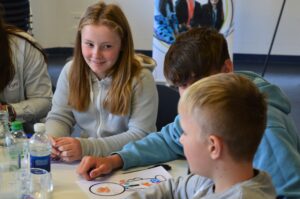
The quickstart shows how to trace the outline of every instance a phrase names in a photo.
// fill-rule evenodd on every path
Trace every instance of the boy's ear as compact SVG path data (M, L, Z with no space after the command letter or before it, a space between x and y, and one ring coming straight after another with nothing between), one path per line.
M214 160L218 159L221 155L223 148L223 144L221 138L218 138L220 137L214 135L210 135L208 138L208 150L209 148L210 157Z
M229 72L233 72L233 64L231 60L232 59L229 59L225 60L222 70L222 72L229 73Z

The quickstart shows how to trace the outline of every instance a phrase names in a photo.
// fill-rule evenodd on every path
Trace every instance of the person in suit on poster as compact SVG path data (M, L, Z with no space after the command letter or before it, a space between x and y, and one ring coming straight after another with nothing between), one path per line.
M201 18L202 8L200 3L194 0L177 0L175 4L176 15L178 20L179 26L179 32L184 32L193 27L198 27L200 26Z
M219 31L220 31L221 28L224 22L224 16L223 5L222 0L208 0L208 3L204 5L203 5L202 9L201 26L209 26L214 28Z

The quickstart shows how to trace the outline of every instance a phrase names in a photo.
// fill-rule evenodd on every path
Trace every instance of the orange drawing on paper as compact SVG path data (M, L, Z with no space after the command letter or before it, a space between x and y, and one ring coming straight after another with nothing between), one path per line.
M105 186L103 187L101 187L97 188L97 192L102 193L108 193L112 191L108 188L110 187Z

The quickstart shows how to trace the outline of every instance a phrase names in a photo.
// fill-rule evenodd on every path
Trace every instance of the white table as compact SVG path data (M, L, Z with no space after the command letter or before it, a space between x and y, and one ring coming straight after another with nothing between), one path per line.
M79 177L76 173L76 168L78 165L78 163L74 164L60 163L52 163L51 168L52 177L54 186L54 189L52 195L52 199L64 199L68 198L73 199L88 199L88 197L82 190L76 182L77 181ZM173 168L168 172L174 177L172 178L175 178L182 175L186 175L187 173L187 164L185 160L176 160L167 163L165 163L169 165ZM134 168L130 170L137 170L141 168L139 168ZM121 173L125 171L123 171L116 171Z

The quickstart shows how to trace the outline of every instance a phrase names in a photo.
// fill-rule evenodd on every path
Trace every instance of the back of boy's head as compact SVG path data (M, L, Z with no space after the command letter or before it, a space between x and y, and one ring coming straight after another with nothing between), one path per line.
M186 84L190 84L202 78L210 75L216 73L221 72L223 66L226 60L230 58L229 56L227 44L226 40L223 35L219 33L215 30L207 27L203 27L201 28L194 28L188 31L181 34L177 37L175 42L171 45L165 57L164 66L164 74L168 82L176 86L181 86Z
M260 93L256 86L249 80L244 77L236 75L232 73L222 73L202 79L196 82L187 89L182 96L179 102L179 110L184 112L191 117L193 117L203 131L204 135L215 135L221 138L227 147L232 158L237 161L252 161L265 129L266 123L266 112L267 108L264 95Z

